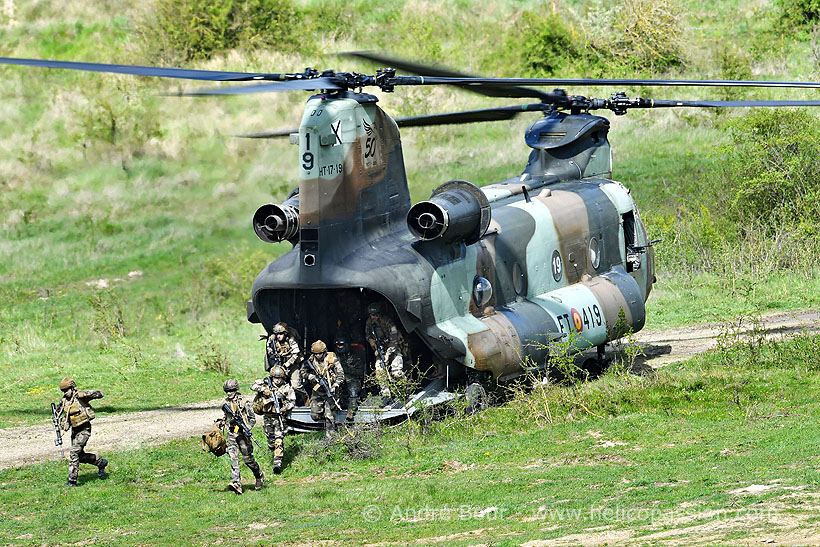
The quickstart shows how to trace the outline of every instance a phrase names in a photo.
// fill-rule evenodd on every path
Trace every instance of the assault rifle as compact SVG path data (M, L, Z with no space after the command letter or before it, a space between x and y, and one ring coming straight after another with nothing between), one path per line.
M274 388L272 381L270 376L267 376L264 380L265 385L269 388L271 392L275 410L279 420L280 426L284 434L285 430L286 430L282 415L281 407L278 395Z
M64 459L64 452L63 447L62 434L59 425L59 419L56 407L54 403L51 403L52 419L56 434L55 445L60 448L61 455L61 459Z
M305 361L317 378L320 386L324 389L327 394L328 399L330 399L338 410L342 410L342 409L337 401L333 392L327 380L324 376L320 374L310 358Z
M372 324L370 328L370 333L374 340L377 352L382 361L384 367L388 367L388 364L383 346L380 339L376 334L375 329Z
M256 440L253 436L251 430L240 417L236 415L227 403L223 403L222 408L223 412L230 417L229 427L232 426L238 427L245 436L250 439L261 449L261 445Z
M284 370L284 366L282 362L282 357L279 351L278 345L276 341L276 335L271 333L271 339L273 351L272 354L266 355L266 370L268 371L272 370L274 366L281 366ZM271 357L273 358L273 362L271 362Z

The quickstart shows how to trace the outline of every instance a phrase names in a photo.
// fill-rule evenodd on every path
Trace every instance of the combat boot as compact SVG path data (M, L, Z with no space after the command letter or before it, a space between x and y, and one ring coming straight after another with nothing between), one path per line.
M100 462L97 467L98 467L98 477L100 478L104 478L106 474L106 473L105 469L108 464L108 460L104 458L102 458Z
M352 423L354 422L354 418L355 416L353 411L352 410L348 410L346 417L346 422L348 423Z
M278 461L274 460L273 465L273 472L276 476L277 475L281 474L282 470L282 466L281 461Z
M238 495L241 495L243 492L241 484L233 482L232 482L228 484L228 488L233 491Z
M69 479L65 485L67 487L77 487L78 485L76 481L77 480L73 480Z
M334 436L336 429L336 425L334 421L328 420L327 422L326 420L325 431L326 439L330 439Z
M260 470L259 474L256 478L255 486L255 490L261 490L263 487L265 476L264 472Z

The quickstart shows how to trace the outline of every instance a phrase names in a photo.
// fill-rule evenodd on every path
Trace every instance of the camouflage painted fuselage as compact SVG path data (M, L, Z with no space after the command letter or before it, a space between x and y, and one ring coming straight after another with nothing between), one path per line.
M350 310L338 303L357 293L361 301L379 299L389 302L408 336L428 349L434 361L490 372L496 379L519 372L524 357L539 365L546 361L549 341L574 332L572 343L579 348L598 346L620 335L618 328L642 329L645 318L644 304L654 280L651 248L629 191L612 179L605 117L553 114L530 127L526 142L534 149L522 176L482 188L483 220L489 212L489 227L483 224L477 238L457 237L458 217L453 213L449 236L419 240L408 228L409 197L398 128L368 94L315 95L308 102L298 134L300 169L299 190L285 204L262 206L254 220L255 229L265 241L289 240L295 247L267 267L254 282L247 316L269 329L282 319L312 338L331 340ZM444 207L464 205L445 191L436 195ZM479 292L474 290L485 279L492 289ZM624 321L617 323L622 309Z

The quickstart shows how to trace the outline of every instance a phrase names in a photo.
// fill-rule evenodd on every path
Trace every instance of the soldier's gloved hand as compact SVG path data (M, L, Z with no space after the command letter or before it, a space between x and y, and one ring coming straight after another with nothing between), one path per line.
M320 384L316 383L318 384L314 384L313 389L313 391L319 391L320 387L321 388Z
M271 397L272 395L272 393L270 389L269 388L265 388L263 392L264 395L268 397Z
M259 340L261 341L269 339L267 334L260 334L259 336Z

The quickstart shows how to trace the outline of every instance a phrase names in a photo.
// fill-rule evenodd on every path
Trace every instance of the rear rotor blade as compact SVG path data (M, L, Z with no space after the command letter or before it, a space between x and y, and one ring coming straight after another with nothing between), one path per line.
M417 74L422 74L426 76L461 78L472 78L471 75L444 68L417 63L369 51L362 51L358 52L346 52L338 55L364 59L390 67ZM473 86L467 90L483 95L496 97L536 98L544 101L544 91L511 86L504 87L500 86L487 87L481 86Z
M493 121L501 121L511 119L524 112L547 111L549 106L542 103L531 104L449 113L403 117L394 119L399 127L415 127L473 123ZM276 138L285 137L298 132L300 128L286 128L286 129L239 134L233 136L245 138Z
M405 117L396 119L398 126L403 127L433 126L507 120L515 117L522 112L545 111L552 107L542 103L532 104L449 113Z
M86 71L127 74L133 75L197 80L218 81L286 80L289 75L272 73L255 73L220 71L200 70L112 64L76 62L49 60L13 58L0 57L0 64L18 65Z
M462 87L467 90L491 88L503 88L511 94L516 90L512 86L635 86L659 87L670 86L693 87L750 87L773 88L820 88L820 82L758 81L740 80L667 80L631 79L576 79L538 78L467 78L416 76L395 76L391 83L396 86L407 85L425 86L430 85L452 85Z
M731 101L685 101L663 100L653 100L653 107L713 107L718 108L733 107L794 107L809 106L820 106L820 101L800 100L753 100Z

